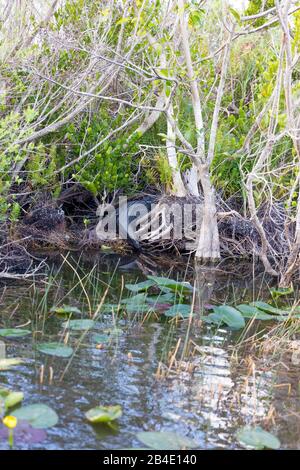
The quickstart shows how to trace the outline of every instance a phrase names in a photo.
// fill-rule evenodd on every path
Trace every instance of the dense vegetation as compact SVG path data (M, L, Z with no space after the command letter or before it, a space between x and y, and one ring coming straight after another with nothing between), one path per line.
M258 215L259 208L267 201L284 206L286 243L291 249L285 256L285 270L289 271L296 262L300 245L299 162L298 114L300 10L297 1L251 0L245 12L233 8L234 2L183 0L171 2L139 0L120 3L113 0L68 0L64 2L54 1L37 15L32 2L5 2L1 29L0 178L0 212L2 220L17 221L22 215L24 195L42 191L57 197L64 186L78 182L100 200L111 200L115 194L134 194L140 191L156 191L174 194L180 197L203 195L205 212L197 254L197 258L218 258L220 252L216 213L215 190L224 201L237 196L242 197L238 212L252 220L261 239L259 252L266 269L274 274L269 258L275 255Z

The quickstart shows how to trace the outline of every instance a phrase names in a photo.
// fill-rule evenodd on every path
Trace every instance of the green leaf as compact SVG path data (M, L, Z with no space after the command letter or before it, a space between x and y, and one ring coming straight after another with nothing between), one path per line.
M147 279L153 280L160 288L162 287L166 287L174 291L182 292L186 292L190 293L193 292L193 288L191 284L188 282L181 281L183 282L173 280L168 278L149 275Z
M133 304L129 303L124 306L124 310L128 313L149 313L153 310L149 305L145 304Z
M175 298L175 294L171 292L164 294L160 294L156 296L148 296L146 300L146 302L150 304L163 303L168 303L173 302Z
M142 292L146 291L151 287L155 285L155 282L150 280L148 280L135 284L125 284L125 287L129 290L133 292Z
M33 121L38 114L39 113L35 110L29 107L27 107L24 111L24 116L27 123L29 123Z
M253 306L246 304L241 304L236 306L236 309L240 311L242 314L244 318L254 318L258 320L270 320L274 319L274 316L265 312L264 312Z
M256 301L249 304L251 305L258 308L259 309L267 312L276 314L281 315L289 315L290 312L272 306L267 303L260 301Z
M73 330L87 330L93 328L93 327L95 323L93 320L88 319L85 319L81 320L69 320L63 323L61 327Z
M193 449L198 447L198 444L193 440L187 437L178 434L174 432L167 431L165 432L141 432L137 433L136 438L144 444L149 447L156 450L172 450Z
M113 328L112 328L104 330L104 333L109 335L112 336L117 337L123 334L123 330L120 328L115 328L117 327Z
M98 344L106 343L110 341L110 336L105 334L94 334L92 337L92 341Z
M159 69L159 75L163 77L168 78L169 74L169 70L164 68L160 68L162 69Z
M113 406L98 406L89 410L89 411L85 413L85 415L88 421L94 424L97 423L109 423L116 420L122 416L122 409L120 405L117 405Z
M235 19L237 20L238 24L242 23L241 22L241 17L238 11L231 7L228 7L228 9Z
M196 26L201 24L202 16L203 18L202 13L199 9L198 11L194 10L196 11L191 11L189 15L189 24L193 26Z
M190 316L191 312L191 307L190 305L182 304L178 304L171 307L164 312L164 315L170 317L174 317L179 316L183 318L187 318Z
M277 297L289 295L293 293L294 291L294 290L293 286L291 286L287 288L271 288L270 291L273 298L277 298Z
M116 25L119 25L124 24L132 20L128 17L123 17L119 19L116 23Z
M240 329L245 327L245 321L243 317L240 312L236 309L232 307L225 305L214 307L213 312L206 317L205 317L208 321L213 323L220 324L224 323L232 329Z
M51 342L47 343L41 343L36 345L37 350L42 353L53 356L61 357L65 357L65 358L69 357L73 354L73 350L72 347L67 346L61 343L55 342Z
M52 427L56 425L58 421L58 417L55 411L48 406L43 404L33 404L26 406L22 407L14 412L13 414L18 420L22 420L26 421L30 423L32 427L42 429Z
M280 449L280 442L277 437L270 433L264 430L260 427L254 427L246 426L237 431L237 438L239 442L245 445L253 448L259 450L266 448L271 449Z
M5 359L0 359L0 370L8 370L12 367L20 364L24 362L21 358L9 358Z
M24 396L23 392L12 392L6 389L0 389L0 399L2 398L6 410L13 407L19 403L23 400Z
M54 306L49 310L51 311L49 312L58 314L73 315L71 314L77 315L81 314L81 312L78 308L73 306L64 305L60 307Z
M113 311L115 312L121 307L117 304L112 304L106 303L108 304L103 304L101 311L105 313L111 313Z
M127 304L125 305L132 304L145 304L146 298L147 298L147 294L145 293L140 293L131 297L126 298L122 300L121 299L121 304Z
M31 332L30 330L22 329L12 328L10 329L0 329L0 336L4 337L13 338L18 338L26 336L31 334Z

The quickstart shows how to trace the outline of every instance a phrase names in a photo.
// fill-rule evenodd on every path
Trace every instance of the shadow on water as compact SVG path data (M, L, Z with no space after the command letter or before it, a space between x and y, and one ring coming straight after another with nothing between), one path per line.
M299 435L299 371L290 365L288 357L282 368L272 367L263 362L255 364L253 349L246 347L236 352L234 346L240 338L241 333L222 328L205 326L198 320L191 326L188 321L174 322L158 316L146 320L134 317L117 317L109 313L102 314L96 327L99 333L117 328L117 333L107 342L96 347L91 330L84 336L72 360L46 356L37 352L35 346L36 341L63 341L66 337L61 318L49 313L51 306L64 304L81 307L85 318L89 315L88 297L93 312L109 286L106 302L119 302L122 289L127 296L125 284L144 280L146 274L166 274L171 277L195 282L197 289L195 303L197 311L202 312L212 304L269 299L268 281L263 274L253 273L252 265L243 269L251 275L245 276L241 266L236 270L200 270L186 264L160 269L153 262L110 254L93 256L76 259L69 255L66 260L73 266L53 260L47 280L6 285L1 286L1 328L10 328L27 324L34 332L31 338L4 339L7 357L23 357L26 363L7 371L0 371L0 386L23 391L25 396L24 404L44 403L52 407L59 415L59 423L48 431L46 440L38 444L18 444L18 448L75 449L121 449L141 446L135 435L140 431L172 431L193 438L201 449L222 448L239 448L235 430L246 424L258 423L278 435L284 448L298 448L299 444L295 436ZM84 412L98 405L122 405L123 414L114 428L103 425L92 426L86 422ZM181 355L181 346L174 362L172 358L179 339L183 345L188 334L189 347L188 355ZM268 334L266 326L249 327L246 335ZM82 333L73 331L67 339L72 344ZM167 372L163 377L158 373L159 363L165 363ZM0 449L8 448L6 440L0 438Z

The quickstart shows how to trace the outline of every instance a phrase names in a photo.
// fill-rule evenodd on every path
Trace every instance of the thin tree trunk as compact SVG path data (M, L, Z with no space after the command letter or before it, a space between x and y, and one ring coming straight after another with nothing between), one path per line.
M204 164L199 169L200 182L201 182L204 197L203 216L200 231L197 249L195 256L197 260L201 260L203 262L214 262L220 258L220 250L219 235L217 223L217 213L215 199L215 191L211 183L208 165Z

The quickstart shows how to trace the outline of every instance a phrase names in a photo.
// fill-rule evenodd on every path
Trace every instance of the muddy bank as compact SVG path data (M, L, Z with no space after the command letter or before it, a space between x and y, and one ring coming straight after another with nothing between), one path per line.
M96 252L103 250L109 250L121 254L133 253L152 257L171 256L179 260L183 257L192 256L199 231L199 219L201 222L203 202L201 198L177 198L159 194L139 194L128 201L129 214L133 206L143 205L148 211L146 215L128 216L127 222L137 222L135 236L125 230L122 234L120 227L112 236L99 232L99 211L100 201L88 191L76 183L61 191L60 195L55 200L48 193L34 194L22 200L20 219L16 223L8 222L2 224L0 232L0 272L7 275L15 273L26 274L35 269L40 260L40 256L35 260L36 253L45 257L54 252L67 252L71 251ZM219 196L217 205L221 255L222 259L249 260L260 255L261 247L260 235L251 220L242 215L243 201L240 197L231 198L225 202ZM273 256L276 255L279 264L284 263L288 255L288 244L285 234L286 215L282 204L273 205L263 204L258 213L260 222L268 236L268 243ZM116 200L109 201L111 207L116 207L117 226L121 218ZM190 208L190 216L188 230L184 227L186 206ZM175 219L174 206L180 212L182 231L178 230L178 219ZM156 222L156 230L149 224L149 220ZM293 235L294 227L289 227L289 234ZM103 204L102 217L107 203Z

